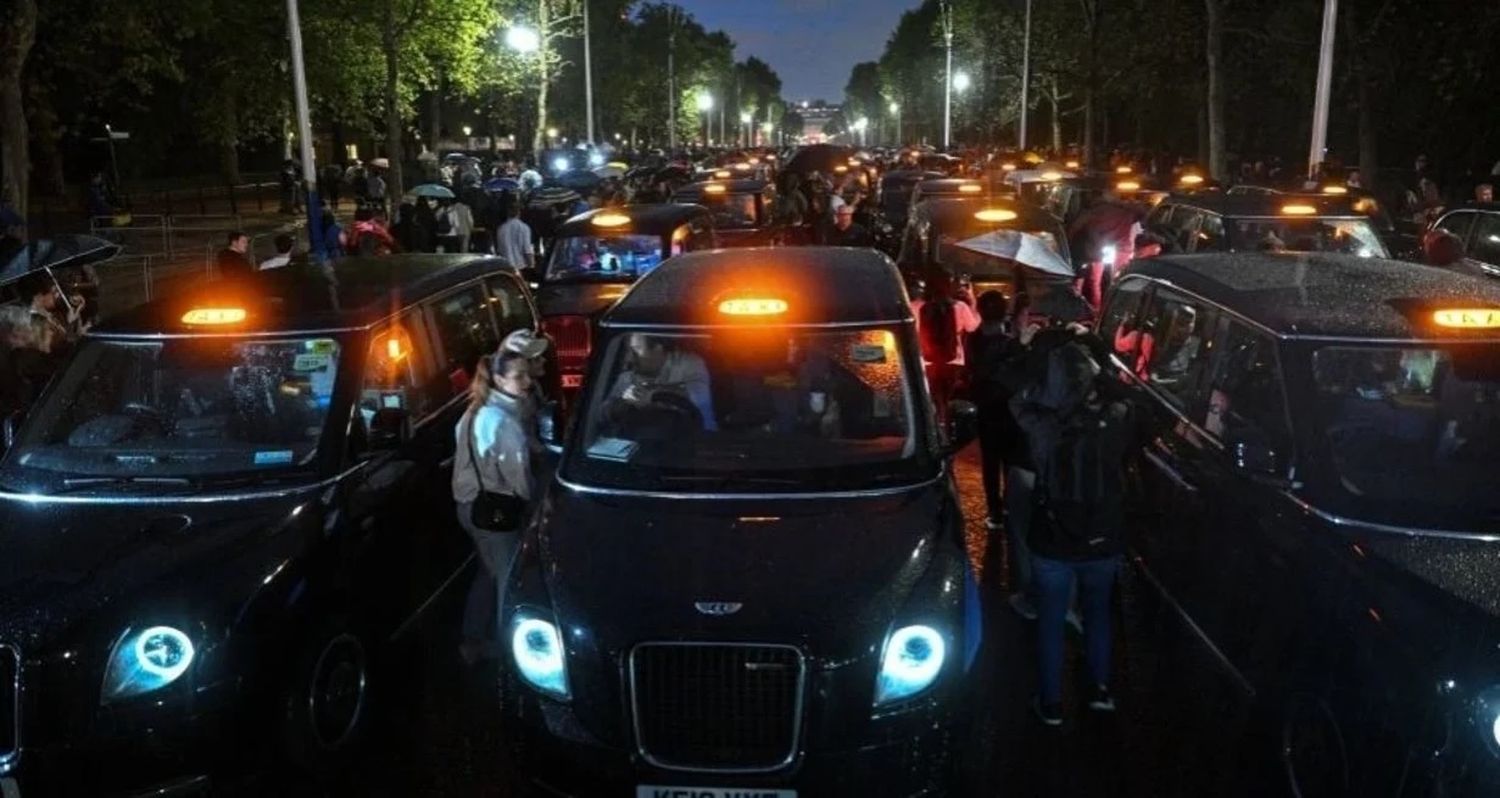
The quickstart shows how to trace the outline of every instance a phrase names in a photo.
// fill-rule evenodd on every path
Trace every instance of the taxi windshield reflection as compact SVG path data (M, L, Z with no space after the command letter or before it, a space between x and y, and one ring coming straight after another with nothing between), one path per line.
M148 342L88 340L23 426L6 463L56 479L72 477L192 477L285 471L309 466L316 457L332 399L340 353L339 343L331 338L259 340L211 337Z
M614 487L654 488L701 484L732 490L783 486L789 489L826 489L848 484L920 479L927 467L919 432L912 382L893 330L873 329L818 332L758 329L730 330L702 335L628 334L616 338L605 358L606 366L584 422L582 444L572 455L574 472L592 482Z

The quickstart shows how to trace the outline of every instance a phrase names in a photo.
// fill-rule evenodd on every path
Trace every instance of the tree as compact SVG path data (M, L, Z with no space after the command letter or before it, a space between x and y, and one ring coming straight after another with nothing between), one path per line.
M842 109L846 120L856 120L863 117L878 126L881 119L885 117L884 87L881 81L878 62L857 63L852 69L850 77L845 87L845 101ZM878 141L879 135L870 137Z
M1223 20L1230 0L1205 0L1206 20L1205 33L1206 37L1205 52L1207 79L1207 121L1209 146L1208 167L1211 176L1216 180L1223 180L1227 178L1225 102L1223 84Z
M27 212L30 169L28 134L22 89L22 74L35 39L38 11L35 0L8 0L7 24L0 26L0 125L4 126L0 134L0 201L11 206L16 212L23 215Z

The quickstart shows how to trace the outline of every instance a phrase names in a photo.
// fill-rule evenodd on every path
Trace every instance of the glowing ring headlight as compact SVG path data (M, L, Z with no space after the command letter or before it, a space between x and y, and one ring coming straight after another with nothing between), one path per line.
M568 698L568 689L563 644L556 626L550 622L534 618L522 618L516 622L512 636L512 654L520 674L526 682L538 690L559 698Z
M195 652L192 642L183 632L167 626L155 626L145 630L135 639L134 652L137 664L144 671L169 682L181 676L194 659Z
M946 642L941 633L931 627L923 625L913 625L896 629L886 641L877 682L875 701L877 705L894 702L914 696L931 686L941 672L946 656Z
M102 697L106 703L112 700L123 699L155 691L174 683L187 673L196 659L196 647L187 633L171 626L157 625L138 631L129 628L120 638L111 653L105 673Z

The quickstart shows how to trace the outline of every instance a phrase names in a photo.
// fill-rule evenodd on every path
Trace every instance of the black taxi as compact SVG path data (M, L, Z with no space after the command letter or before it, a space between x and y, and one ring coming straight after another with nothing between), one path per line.
M641 281L602 319L588 385L564 442L561 466L510 574L503 613L514 666L506 691L529 779L553 794L674 796L929 795L954 774L981 630L977 589L966 555L949 456L972 437L972 405L957 403L948 431L940 430L925 387L914 324L900 276L888 258L870 250L812 247L715 251L675 257Z
M1374 223L1348 196L1320 195L1243 194L1208 191L1186 194L1179 189L1152 208L1145 221L1145 231L1160 239L1168 251L1179 253L1210 252L1326 252L1378 258L1390 258L1390 251Z
M634 205L593 210L571 218L559 227L543 271L535 276L539 285L536 295L544 329L555 344L562 389L571 393L580 387L591 346L593 322L638 279L675 254L717 246L713 213L699 205L673 203Z
M772 243L772 221L775 199L774 186L768 180L742 179L718 179L689 184L676 189L671 198L673 202L697 204L708 208L713 216L719 245L726 247L760 246Z
M1392 261L1333 255L1246 254L1171 256L1143 261L1115 284L1106 304L1100 329L1150 428L1139 468L1143 517L1130 536L1135 561L1250 696L1284 783L1267 795L1500 795L1500 553L1500 289L1481 279Z
M535 313L525 284L502 260L481 257L420 255L344 261L331 275L288 267L243 282L217 283L116 316L88 333L16 430L8 426L0 478L0 781L4 795L171 795L210 787L210 780L235 770L225 756L285 753L298 764L321 772L344 764L365 733L378 693L387 641L400 640L472 557L472 546L455 521L449 486L455 423L465 406L470 369L511 330L535 327Z

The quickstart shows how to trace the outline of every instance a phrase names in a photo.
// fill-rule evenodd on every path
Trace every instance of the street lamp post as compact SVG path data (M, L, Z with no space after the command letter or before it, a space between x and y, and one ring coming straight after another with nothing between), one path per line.
M1308 177L1314 176L1319 166L1325 159L1332 73L1337 17L1338 0L1325 0L1320 50L1308 167Z
M898 147L902 145L902 128L901 107L898 102L892 101L889 105L889 111L895 118L895 139L894 144Z
M944 1L942 8L943 33L945 46L944 111L943 144L945 150L951 145L951 105L954 76L952 70L952 46L953 34L951 5Z
M586 105L586 123L588 140L591 146L595 144L595 127L591 57L591 45L588 0L584 0L582 5L584 44L584 62Z
M298 124L298 137L301 153L310 249L313 262L321 264L323 252L321 210L316 181L316 166L314 156L298 5L297 0L287 0L287 16L292 60L295 102Z
M751 126L753 119L753 115L747 111L742 111L740 116L741 126L741 133L742 145L747 142L750 137Z
M961 95L968 90L972 82L968 73L963 70L953 74L951 85L951 90ZM947 137L947 133L951 129L951 125L945 119L945 147L948 146Z
M1020 102L1019 128L1018 135L1019 149L1024 152L1027 146L1027 141L1029 74L1029 57L1031 30L1031 18L1032 4L1031 0L1026 0L1023 43L1022 79L1021 83Z
M853 123L853 130L859 134L859 142L861 147L866 146L866 138L865 134L869 124L869 119L865 117L861 117Z
M708 146L709 140L711 136L712 118L710 113L713 108L714 102L712 95L706 92L698 95L696 102L698 110L702 113L704 121L704 146Z
M772 137L775 130L775 124L768 120L762 124L761 128L764 138L764 144L768 146L772 144Z

